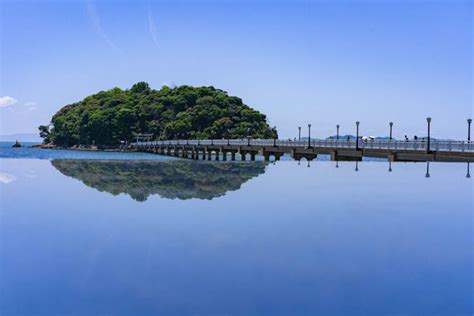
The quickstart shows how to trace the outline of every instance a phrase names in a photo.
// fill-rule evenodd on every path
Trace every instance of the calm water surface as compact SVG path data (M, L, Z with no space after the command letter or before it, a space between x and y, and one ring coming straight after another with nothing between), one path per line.
M354 162L339 163L316 161L308 168L306 162L282 161L276 164L256 163L220 163L173 160L160 161L0 159L1 212L0 217L0 315L370 315L473 315L473 181L466 177L467 164L431 164L426 178L426 164L393 163L391 173L386 162L362 162L356 167Z

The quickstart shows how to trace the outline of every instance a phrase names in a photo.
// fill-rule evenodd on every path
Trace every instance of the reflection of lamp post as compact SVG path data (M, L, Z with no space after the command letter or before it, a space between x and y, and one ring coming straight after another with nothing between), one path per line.
M340 126L338 125L336 125L337 129L336 139L339 140L339 130Z
M311 148L311 124L308 124L308 148Z
M472 119L467 119L468 127L468 143L470 143L471 139L471 127Z
M358 172L359 171L358 166L358 161L356 161L355 171Z
M393 122L391 122L389 123L390 129L390 142L393 138L392 137L392 132Z
M393 162L389 161L389 167L388 171L391 172L392 172L392 163Z
M470 164L471 163L467 162L467 171L466 178L470 178L471 177L470 174Z
M429 168L429 162L427 162L427 165L425 177L428 178L430 177Z
M301 127L298 127L298 141L302 140L301 139Z
M359 126L360 122L358 120L356 123L356 150L360 149L359 148Z
M427 146L427 150L429 153L430 149L430 128L431 118L429 117L427 117L427 125L428 131Z
M336 168L339 168L338 161L336 159Z

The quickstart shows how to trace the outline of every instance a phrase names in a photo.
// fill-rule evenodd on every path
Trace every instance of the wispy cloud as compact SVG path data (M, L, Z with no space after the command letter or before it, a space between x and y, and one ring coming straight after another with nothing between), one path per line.
M108 46L117 51L121 51L120 50L116 44L111 40L102 27L101 20L96 8L92 0L86 0L86 4L87 12L96 31L101 38L106 42Z
M33 101L28 101L27 103L26 101L24 105L28 108L28 110L32 111L37 109L36 104L37 106L37 103Z
M0 108L3 108L11 106L17 103L18 101L14 98L10 96L1 96L0 99Z
M148 18L149 32L156 47L159 48L159 45L158 40L156 27L151 9L149 9L148 12Z

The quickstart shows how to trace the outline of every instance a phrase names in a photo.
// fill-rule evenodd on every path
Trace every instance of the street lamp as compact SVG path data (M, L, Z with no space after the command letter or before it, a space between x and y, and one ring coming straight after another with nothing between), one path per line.
M337 129L337 132L336 139L339 140L339 131L340 125L336 125Z
M392 172L392 163L393 162L389 161L389 167L388 171L391 172Z
M311 148L311 124L308 124L308 148Z
M471 133L471 126L472 120L470 117L468 120L467 118L468 128L468 143L470 143L471 139L470 135Z
M429 170L430 166L429 162L427 162L426 174L425 175L426 178L430 178L430 174Z
M358 120L356 123L356 150L359 150L359 126L360 122Z
M392 134L393 122L391 122L389 123L390 129L390 142L393 138L392 137Z
M467 171L466 178L470 178L471 177L470 174L470 164L471 163L467 162Z
M431 118L429 117L426 118L427 122L428 133L427 142L427 150L429 153L430 149L430 128Z
M301 139L301 127L302 126L298 127L298 141L302 140Z

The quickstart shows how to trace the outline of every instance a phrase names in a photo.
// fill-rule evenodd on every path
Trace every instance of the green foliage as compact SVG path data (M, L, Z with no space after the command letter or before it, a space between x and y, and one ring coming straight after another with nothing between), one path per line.
M49 142L49 134L50 136L49 126L41 125L37 128L39 129L39 133L40 137L44 139L47 142Z
M244 104L240 98L232 96L228 96L226 92L212 87L199 87L183 86L172 88L165 86L160 90L152 90L146 82L135 83L129 90L123 90L116 88L106 91L101 91L85 98L80 102L64 106L51 119L52 129L48 129L40 125L40 136L44 138L44 143L52 143L59 146L88 145L116 145L123 141L132 141L134 133L153 133L155 139L238 138L250 137L257 138L277 138L277 130L269 126L266 120L266 116Z

